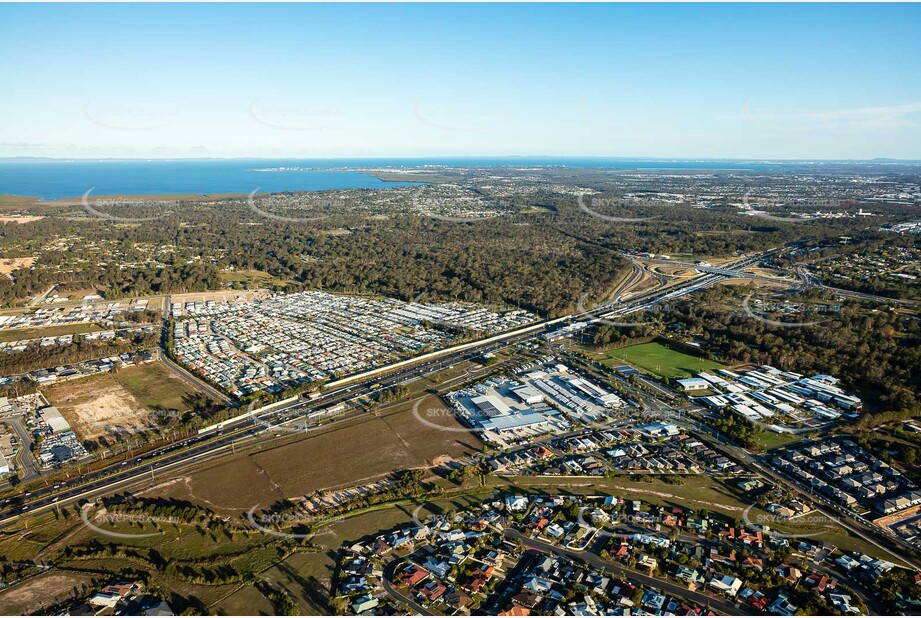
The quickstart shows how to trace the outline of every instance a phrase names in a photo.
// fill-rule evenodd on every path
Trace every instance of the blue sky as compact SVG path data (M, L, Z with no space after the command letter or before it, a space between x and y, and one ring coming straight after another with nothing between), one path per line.
M109 157L287 157L486 155L564 155L743 158L921 158L921 6L914 4L664 4L356 5L2 4L0 14L0 156Z

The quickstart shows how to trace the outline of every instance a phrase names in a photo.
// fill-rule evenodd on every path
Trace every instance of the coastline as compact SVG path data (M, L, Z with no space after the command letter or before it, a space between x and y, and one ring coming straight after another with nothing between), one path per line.
M246 197L247 193L212 193L208 194L186 193L179 193L175 194L124 194L98 195L92 194L90 199L95 200L103 199L108 200L140 201L144 202L165 201L202 202L215 200ZM57 198L46 200L36 196L24 196L13 194L0 194L0 209L8 209L38 207L59 207L82 206L83 196Z

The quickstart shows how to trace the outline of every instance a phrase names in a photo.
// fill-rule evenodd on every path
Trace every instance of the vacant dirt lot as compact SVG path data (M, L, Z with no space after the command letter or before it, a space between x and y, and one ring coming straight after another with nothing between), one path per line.
M0 223L18 223L22 224L40 220L44 218L43 216L12 215L10 216L0 216Z
M94 378L80 379L54 386L44 391L46 398L61 411L76 433L83 439L95 439L102 436L136 432L152 425L148 409L127 390L108 376L99 376Z
M188 408L183 401L183 396L195 390L179 378L160 361L123 369L113 376L116 381L147 407L177 410L184 410Z
M0 274L9 276L10 273L20 268L27 268L33 265L35 261L35 257L26 257L22 258L0 258ZM0 223L4 218L0 217Z
M432 465L437 460L463 456L479 450L482 445L472 434L439 430L420 423L412 414L411 405L404 405L402 410L390 415L370 418L359 424L337 429L255 455L254 460L288 496L298 496L329 488L357 484L389 473L397 469Z
M250 456L244 455L237 455L213 465L194 470L187 476L175 477L145 492L145 495L165 497L187 501L206 507L223 516L240 517L254 506L264 509L286 498L285 494L275 485L265 472L259 469Z
M18 585L0 593L0 606L4 615L27 615L39 613L43 609L72 596L74 588L81 589L91 583L92 575L84 573L55 571L37 576Z
M241 290L235 290L233 291L217 291L194 293L174 294L170 295L170 302L175 303L200 302L213 301L220 304L243 302L264 298L268 295L265 292Z
M106 435L110 436L133 433L153 426L155 422L151 413L154 408L183 410L182 396L191 391L190 387L172 374L160 362L148 364L121 369L116 374L106 373L52 385L42 391L47 399L60 410L77 434L84 439L94 439Z

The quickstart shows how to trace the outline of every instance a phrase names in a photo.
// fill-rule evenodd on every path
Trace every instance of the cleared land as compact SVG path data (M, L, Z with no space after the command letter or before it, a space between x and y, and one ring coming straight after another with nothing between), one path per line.
M182 399L185 395L197 391L180 379L163 364L159 362L154 362L149 364L126 368L121 370L113 376L117 382L145 405L151 408L182 410L187 408Z
M40 220L44 218L43 216L33 216L23 215L17 216L0 216L0 223L18 223L22 224Z
M74 324L60 325L45 327L24 328L6 329L0 330L0 342L18 341L23 340L47 337L55 337L72 334L82 334L101 331L106 329L94 323L78 323Z
M414 417L409 404L401 411L361 423L355 426L334 430L310 439L254 455L254 461L290 496L305 495L318 490L363 482L389 473L396 469L431 465L449 458L460 457L480 450L482 444L471 433L444 431L423 424ZM462 427L453 419L444 419L446 425L456 429ZM427 401L423 404L444 407L440 401Z
M471 433L460 431L442 431L419 422L412 413L412 401L398 406L385 415L362 418L317 430L299 439L290 439L281 444L253 453L241 454L192 473L163 491L162 495L193 501L227 514L247 510L257 504L265 506L282 499L308 495L321 490L359 485L381 478L399 469L427 466L481 451L482 443ZM422 406L445 407L436 397L428 396ZM438 420L453 429L463 428L452 418Z
M761 289L784 289L790 285L790 280L776 279L776 281L767 281L763 279L731 278L721 281L720 284L726 286L744 286L754 285Z
M714 266L719 266L733 260L735 258L726 257L702 256L683 253L684 254L670 254L670 260L685 262L687 263L701 261L705 261ZM723 231L718 232L721 234L726 233Z
M64 290L56 290L52 293L62 297L66 297L69 302L83 302L83 298L88 295L95 295L105 297L104 291L96 288L83 288L85 289L62 291ZM96 300L92 302L98 303L103 301Z
M700 274L698 270L681 266L663 265L655 264L648 267L653 272L671 277L682 278L689 278L694 277Z
M20 268L27 268L33 265L35 261L35 257L25 257L23 258L0 258L0 274L7 275ZM3 220L9 218L0 217L0 223L4 222ZM31 218L34 219L39 219L42 217Z
M262 593L253 586L248 585L241 588L222 601L218 602L213 610L217 615L240 616L269 616L274 614L274 608Z
M38 613L45 608L55 603L60 602L72 597L74 589L88 589L95 574L66 571L54 571L39 575L7 590L0 592L0 607L5 615L28 615Z
M261 299L267 296L266 292L251 290L229 290L225 291L218 291L194 293L173 294L169 296L171 303L201 302L212 301L219 303L244 302Z
M264 271L252 270L238 270L236 271L225 271L220 274L221 281L227 283L233 283L244 284L246 288L253 289L270 288L276 286L284 286L291 281L278 278Z
M102 436L132 433L155 426L151 412L155 409L185 410L182 397L194 390L175 376L160 362L121 369L115 374L109 373L99 374L53 385L43 390L45 397L60 410L78 435L84 439L95 439Z
M651 374L664 378L684 378L701 371L708 371L725 367L721 363L683 353L666 347L658 343L648 343L606 351L606 355L618 364L630 364Z

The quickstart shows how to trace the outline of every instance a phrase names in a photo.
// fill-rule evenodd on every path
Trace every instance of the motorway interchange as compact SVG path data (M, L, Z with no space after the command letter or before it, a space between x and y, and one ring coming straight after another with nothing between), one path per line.
M373 391L409 381L454 365L467 359L510 346L570 322L589 322L594 319L611 319L637 312L716 284L732 276L749 276L742 270L766 258L770 251L748 257L726 266L722 274L703 274L676 284L665 291L655 290L639 294L629 301L609 303L596 308L527 326L382 367L329 383L318 398L297 401L262 411L246 411L216 430L202 433L68 480L18 493L0 502L0 525L9 524L23 515L50 511L67 504L87 500L138 484L152 482L159 476L263 442L282 438L291 434L293 425L308 423L296 432L307 431L318 426L308 422L308 417L320 410L369 395Z
M763 260L764 253L722 267L722 273L709 272L678 282L668 287L637 294L629 300L618 300L593 309L528 326L366 372L331 383L316 397L288 400L262 409L244 410L236 417L199 433L84 474L37 488L33 482L28 490L4 499L0 505L0 526L9 525L22 517L55 510L64 505L89 503L99 496L151 485L159 479L239 451L255 449L336 423L361 417L365 413L360 408L338 413L341 404L365 398L379 390L413 381L491 352L503 350L570 323L617 319L714 285L729 278L748 276L743 270ZM921 566L913 557L915 552L899 538L813 494L807 488L773 470L756 456L729 443L701 422L707 418L708 412L692 406L678 393L665 385L641 376L650 389L645 392L630 391L647 412L676 424L688 433L714 442L717 449L758 475L809 496L821 512L855 535L917 568ZM480 375L496 370L495 366L484 366L439 385L440 390L452 382L474 380ZM626 389L630 389L627 381L616 375Z
M137 485L151 483L158 477L246 448L316 428L321 424L343 420L343 415L319 420L316 413L371 394L376 390L411 381L475 357L516 344L569 323L617 319L717 284L731 277L750 277L744 270L757 263L773 252L769 250L723 266L720 273L711 272L681 281L663 290L656 289L638 294L628 301L619 300L585 311L542 322L389 365L329 383L317 398L296 400L262 410L246 411L215 428L73 478L11 496L0 503L0 525L9 524L23 515L49 511L70 503L87 500Z

